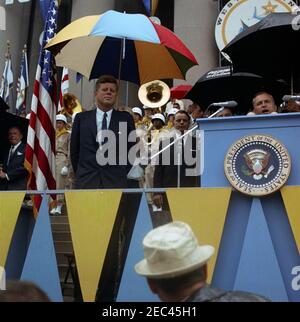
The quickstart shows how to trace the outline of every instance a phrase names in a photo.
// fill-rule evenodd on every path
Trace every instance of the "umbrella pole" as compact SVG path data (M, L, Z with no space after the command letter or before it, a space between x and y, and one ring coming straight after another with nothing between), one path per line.
M83 89L83 77L81 77L80 84L80 103L82 104Z
M295 94L294 93L294 75L292 70L291 73L291 83L290 81L291 87L291 95Z
M121 76L122 66L122 62L125 57L125 38L123 38L122 40L121 38L121 44L120 53L119 64L118 77L119 89L120 87ZM116 101L116 106L119 106L119 92L121 91L118 91L118 93Z

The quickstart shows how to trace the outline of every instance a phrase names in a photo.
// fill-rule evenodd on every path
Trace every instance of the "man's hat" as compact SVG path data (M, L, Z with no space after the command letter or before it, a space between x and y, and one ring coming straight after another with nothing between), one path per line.
M164 124L166 123L164 115L160 113L157 113L153 115L151 119L152 123L153 121L153 120L157 119L162 121Z
M138 93L139 101L140 99L141 103L149 107L154 108L160 107L164 105L169 101L170 97L170 89L167 84L159 80L155 80L144 84L140 86Z
M141 116L142 118L143 116L142 110L138 107L133 107L132 110L132 112L137 114Z
M173 278L191 272L204 265L214 253L214 247L208 245L200 246L197 239L191 229L190 226L185 223L177 221L155 228L146 235L143 241L144 253L145 258L135 265L135 271L141 275L149 278L156 279Z
M168 118L170 115L174 115L180 110L176 108L172 108L172 110L171 108L167 114Z
M67 125L67 120L66 116L62 114L58 114L57 116L56 114L56 121L62 121L66 123Z

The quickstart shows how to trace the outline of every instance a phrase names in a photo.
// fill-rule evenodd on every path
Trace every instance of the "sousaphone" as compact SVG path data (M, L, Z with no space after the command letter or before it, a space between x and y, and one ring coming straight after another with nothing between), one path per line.
M169 101L171 92L170 93L170 89L167 84L159 80L155 80L144 84L140 86L138 93L139 100L140 100L142 104L151 108L158 108L164 105Z

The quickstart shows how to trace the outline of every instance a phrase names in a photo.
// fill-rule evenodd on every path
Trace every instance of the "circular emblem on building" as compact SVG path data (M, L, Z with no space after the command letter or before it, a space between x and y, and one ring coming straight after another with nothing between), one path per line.
M215 29L215 37L217 45L220 51L236 36L241 32L258 22L271 12L292 12L298 10L298 8L295 2L291 0L230 0L221 10L216 22Z
M291 161L290 156L285 146L275 138L268 135L263 135L256 134L250 135L241 138L230 147L225 157L224 164L225 175L233 187L244 194L255 196L261 196L270 194L281 188L286 182L289 176L291 168Z

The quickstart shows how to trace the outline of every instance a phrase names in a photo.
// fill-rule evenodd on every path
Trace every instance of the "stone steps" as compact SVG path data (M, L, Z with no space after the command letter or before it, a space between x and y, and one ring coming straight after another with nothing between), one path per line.
M70 231L60 230L58 231L54 231L53 234L53 239L56 241L71 241L71 235Z
M50 216L53 237L59 274L61 284L63 293L64 302L74 302L74 286L71 274L69 274L68 279L66 284L64 282L69 266L67 258L67 255L73 255L73 247L70 230L69 223L67 215L62 215L58 216Z

